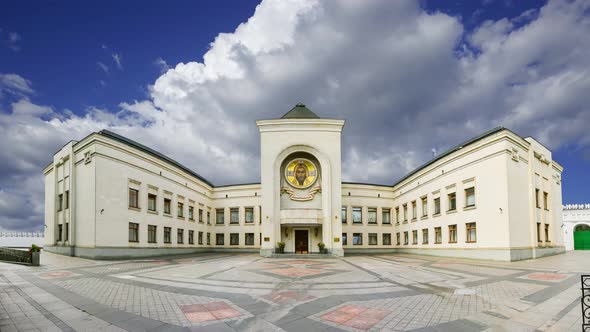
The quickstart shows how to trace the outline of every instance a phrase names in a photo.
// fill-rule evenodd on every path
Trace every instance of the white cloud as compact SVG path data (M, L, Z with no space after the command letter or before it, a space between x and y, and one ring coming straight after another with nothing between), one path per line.
M122 60L122 56L120 54L116 53L115 53L111 55L116 65L119 70L123 70Z
M154 61L154 64L159 67L161 75L162 74L164 74L166 72L170 69L170 66L168 64L163 58L159 57Z
M105 64L104 63L99 61L98 63L97 61L97 66L101 69L107 74L109 73L109 67Z
M28 95L34 92L31 86L32 85L30 81L16 74L4 74L0 73L0 99L2 96L3 92L6 93L21 95Z

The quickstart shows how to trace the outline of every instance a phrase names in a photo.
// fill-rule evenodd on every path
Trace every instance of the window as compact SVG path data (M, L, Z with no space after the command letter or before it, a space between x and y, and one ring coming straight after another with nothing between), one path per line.
M441 211L440 210L440 197L438 197L434 199L434 215L439 215Z
M407 222L408 218L408 209L407 204L403 204L403 221L406 222Z
M203 218L203 209L199 209L198 212L198 221L201 223L203 223L204 219Z
M368 235L369 245L377 245L378 243L377 236L379 235L376 233L369 233Z
M156 211L156 206L157 196L154 194L148 194L148 210L151 211Z
M341 217L342 223L346 224L347 222L347 209L346 207L342 207L341 212Z
M194 219L194 208L193 206L189 206L188 211L188 216L189 220L193 221Z
M129 242L139 242L139 224L137 223L129 223Z
M216 234L216 245L224 245L224 235L223 233L219 234L220 233Z
M550 226L549 224L545 224L545 240L546 242L550 242L549 235L549 226ZM67 229L67 223L66 225L66 231ZM67 241L67 238L66 239Z
M435 244L441 244L442 242L442 231L441 227L435 227Z
M58 241L62 241L63 239L63 226L64 225L60 224L58 226Z
M542 242L541 233L541 223L537 223L537 240L538 242Z
M246 233L245 236L245 245L254 245L255 240L254 233Z
M421 198L422 212L422 217L426 217L428 214L428 210L427 197L423 197Z
M57 210L58 212L63 210L63 194L59 194L58 197L58 208Z
M254 223L254 208L252 207L247 207L249 208L245 208L245 223Z
M185 217L184 216L184 204L182 202L178 202L177 205L177 216L181 218Z
M362 233L353 233L353 245L362 245Z
M239 245L239 233L230 233L230 245Z
M549 210L548 207L549 207L548 200L548 194L547 192L543 192L543 196L544 208L545 210ZM67 203L68 192L66 190L66 209L68 208Z
M203 233L204 232L200 231L198 233L198 244L201 245L203 244Z
M139 208L138 198L139 196L139 192L138 190L129 188L129 207L135 208Z
M69 239L69 224L67 221L65 224L64 239L64 241L68 241Z
M391 245L391 234L389 233L383 233L382 235L382 239L383 245Z
M64 208L67 209L69 208L69 190L67 191L65 191L65 197L64 204Z
M166 214L170 215L171 213L171 199L165 198L164 201L164 214Z
M399 245L401 244L400 239L400 234L398 231L396 234L396 244Z
M391 222L390 213L390 209L383 209L382 212L382 224L390 224Z
M216 209L216 224L224 224L224 209Z
M428 236L428 229L423 229L422 231L423 235L423 239L422 244L428 244L429 241Z
M171 227L164 227L164 243L171 243Z
M404 245L408 245L409 243L409 236L408 231L405 231L404 234Z
M476 242L476 223L472 222L474 223L467 223L466 226L466 242L471 243Z
M189 244L194 244L194 232L193 230L189 230L188 235L188 240Z
M540 202L539 199L540 201L539 195L540 191L539 189L535 189L535 195L536 207L538 208L542 207L540 206Z
M456 243L457 241L457 226L456 224L454 225L449 225L449 243Z
M450 193L446 196L448 196L448 211L452 211L456 210L456 193Z
M417 205L416 201L412 201L411 203L412 205L412 219L415 220L417 219Z
M177 243L179 244L183 244L184 242L183 236L184 234L184 230L182 229L177 229Z
M413 230L412 233L413 239L412 244L417 244L418 242L418 232L417 230Z
M470 187L470 188L465 189L465 205L466 207L470 207L475 206L475 189L474 187Z
M207 224L210 224L210 213L208 210L207 215Z
M368 208L368 215L367 213L368 224L377 224L377 209L375 208Z
M399 214L400 212L399 207L396 207L395 210L395 216L396 224L399 224L400 218Z
M342 233L342 245L347 245L347 233Z
M230 211L230 224L239 224L239 209L237 208L231 208Z
M157 226L153 225L148 225L148 243L156 243Z
M362 224L362 209L359 207L353 207L353 215L352 213L353 220L353 224Z
M209 245L211 244L211 235L208 231L206 238L206 244Z

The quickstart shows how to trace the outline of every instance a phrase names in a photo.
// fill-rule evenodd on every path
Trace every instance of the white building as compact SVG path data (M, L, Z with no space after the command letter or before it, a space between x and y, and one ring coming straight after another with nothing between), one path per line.
M590 204L569 204L564 206L563 207L563 228L562 226L564 242L566 250L590 250Z
M285 253L317 253L321 241L329 254L337 256L353 252L399 252L503 260L519 260L563 252L561 201L561 166L552 160L551 152L532 138L523 138L504 128L493 129L438 156L392 185L382 185L341 182L341 136L344 120L320 118L303 105L299 104L281 118L257 121L261 145L261 183L217 187L188 168L149 148L107 130L103 130L67 144L53 156L53 161L44 169L46 190L45 203L45 249L66 254L95 258L142 256L205 251L255 251L267 257L276 252L277 242L285 242Z

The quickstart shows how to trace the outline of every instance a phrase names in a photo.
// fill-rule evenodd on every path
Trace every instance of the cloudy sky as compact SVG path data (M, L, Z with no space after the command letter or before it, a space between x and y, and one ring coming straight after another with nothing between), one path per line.
M37 230L43 226L43 168L62 145L105 127L139 141L174 158L216 184L259 181L259 138L254 120L279 117L300 100L320 116L347 119L343 137L343 180L390 184L436 154L499 124L521 135L534 137L554 151L554 158L565 166L563 203L590 202L590 1L511 1L507 0L461 1L329 1L304 0L224 1L174 1L174 6L137 1L88 3L75 1L11 2L0 14L0 230Z

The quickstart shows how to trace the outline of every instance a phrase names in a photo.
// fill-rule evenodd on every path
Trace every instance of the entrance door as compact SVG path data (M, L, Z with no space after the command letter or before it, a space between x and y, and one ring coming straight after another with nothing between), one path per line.
M574 234L574 249L577 250L590 250L590 226L584 224L580 224L575 227Z
M295 230L295 252L297 253L304 254L308 254L308 231L306 230Z

